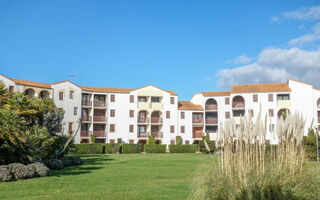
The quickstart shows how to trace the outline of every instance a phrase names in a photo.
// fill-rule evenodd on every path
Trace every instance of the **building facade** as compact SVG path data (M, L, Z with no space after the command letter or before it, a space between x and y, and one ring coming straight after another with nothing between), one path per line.
M300 112L306 120L305 134L311 125L317 126L320 121L320 91L309 84L289 79L287 83L278 83L234 85L230 91L218 92L202 92L195 94L190 101L179 101L176 93L150 85L135 89L86 87L77 85L69 81L63 81L49 84L9 78L0 74L0 79L10 91L24 93L30 97L52 98L58 108L62 108L65 112L61 134L69 135L80 129L75 138L75 143L90 143L90 135L95 135L96 142L103 143L116 143L119 139L126 143L147 143L148 136L152 135L161 144L175 144L176 136L181 136L183 144L197 143L204 135L209 134L211 140L216 140L219 128L225 120L232 119L239 124L241 116L250 114L255 120L260 111L262 117L267 116L267 138L269 143L278 143L274 134L277 119L284 112ZM78 126L81 120L81 127Z

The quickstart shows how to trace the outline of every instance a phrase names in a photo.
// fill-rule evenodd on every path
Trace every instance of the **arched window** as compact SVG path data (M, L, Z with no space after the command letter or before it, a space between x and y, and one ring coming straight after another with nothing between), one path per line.
M214 99L211 98L207 100L205 104L205 109L208 110L217 110L218 106L217 103L218 102Z
M27 89L24 91L24 94L28 96L30 98L35 97L35 90L31 88Z

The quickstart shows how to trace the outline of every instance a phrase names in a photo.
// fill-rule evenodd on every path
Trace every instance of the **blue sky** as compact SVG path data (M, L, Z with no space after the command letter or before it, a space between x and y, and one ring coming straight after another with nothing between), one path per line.
M295 0L281 1L183 1L168 0L130 1L119 0L111 1L80 0L32 1L0 0L0 73L9 77L50 83L69 79L69 75L75 75L72 81L79 85L103 87L138 88L151 83L161 88L173 90L179 94L180 99L189 100L195 92L229 90L232 84L272 82L281 82L289 78L299 79L320 86L316 73L320 73L320 2Z

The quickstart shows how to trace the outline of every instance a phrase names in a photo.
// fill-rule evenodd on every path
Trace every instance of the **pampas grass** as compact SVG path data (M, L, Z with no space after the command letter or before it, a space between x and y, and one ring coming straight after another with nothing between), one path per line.
M317 176L310 177L313 172L306 161L303 146L304 121L302 116L297 113L291 115L287 113L284 117L280 117L277 122L276 132L271 136L278 139L278 145L266 145L267 121L267 116L262 122L260 113L254 122L250 115L241 118L239 126L233 119L225 121L225 124L220 124L218 140L217 142L222 150L221 154L217 162L213 162L197 176L190 199L314 199L318 198L319 180Z

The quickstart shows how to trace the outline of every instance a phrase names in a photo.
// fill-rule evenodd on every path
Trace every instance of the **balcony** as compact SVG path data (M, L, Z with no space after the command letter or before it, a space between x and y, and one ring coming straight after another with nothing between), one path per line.
M144 118L138 117L137 119L138 123L149 123L150 121L150 119L148 118Z
M95 107L106 107L106 102L104 101L95 101L94 104Z
M233 102L232 106L234 110L235 109L245 109L245 103L243 102Z
M151 134L148 132L138 132L137 135L138 138L149 138L147 137Z
M92 116L86 115L82 116L81 117L81 121L86 122L91 121L92 120Z
M97 137L105 137L105 131L93 131L93 134Z
M151 123L163 123L163 121L162 117L151 117Z
M193 138L201 139L202 137L202 133L200 132L193 132Z
M90 100L82 100L81 105L84 106L91 107L92 105L92 101Z
M93 121L96 122L106 122L106 116L93 116Z
M151 135L155 138L163 138L163 132L151 132Z
M82 137L89 137L91 133L91 131L85 130L81 130L80 135Z
M203 123L204 119L203 121L203 118L193 118L192 121L194 123L198 123L199 124Z
M218 124L218 118L207 118L206 120L206 124Z

